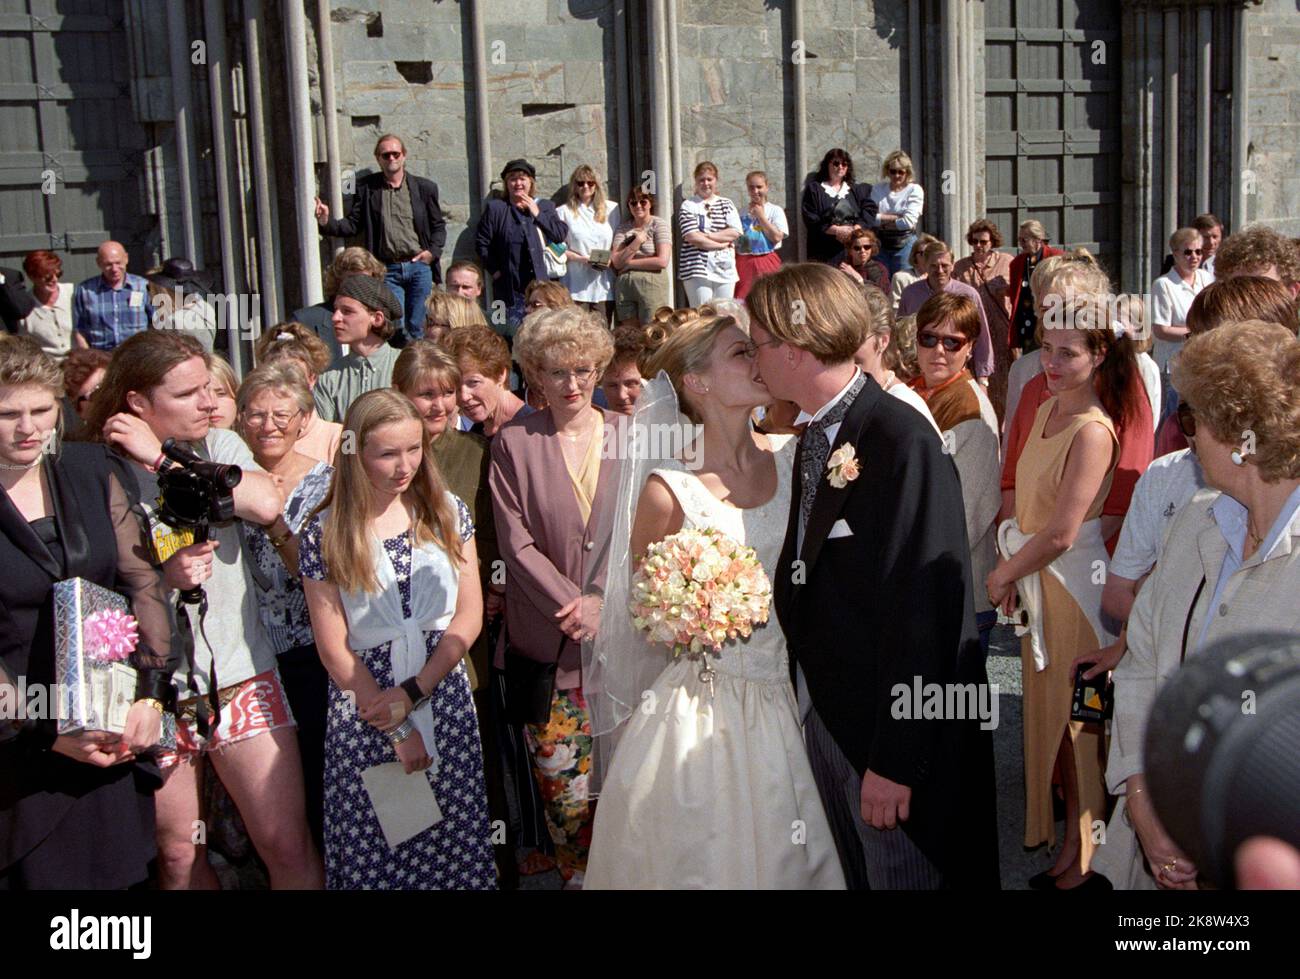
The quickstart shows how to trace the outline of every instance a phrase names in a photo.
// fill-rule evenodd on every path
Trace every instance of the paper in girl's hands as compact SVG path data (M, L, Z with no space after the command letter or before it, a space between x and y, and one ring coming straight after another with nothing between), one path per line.
M362 781L373 806L386 841L392 849L438 823L443 818L425 771L406 774L402 762L391 762L374 766L361 772Z

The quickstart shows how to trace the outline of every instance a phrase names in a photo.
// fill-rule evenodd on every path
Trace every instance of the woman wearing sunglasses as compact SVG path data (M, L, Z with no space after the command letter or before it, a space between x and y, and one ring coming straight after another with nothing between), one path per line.
M1155 343L1154 356L1165 381L1165 397L1160 421L1172 413L1178 402L1177 393L1170 382L1172 363L1188 334L1187 315L1194 298L1215 279L1212 275L1201 268L1203 252L1202 234L1199 230L1189 227L1175 231L1168 242L1174 259L1173 269L1155 280L1151 287L1151 317Z
M879 235L882 247L879 257L891 276L904 268L910 256L924 208L924 190L915 180L912 160L901 150L895 150L885 158L881 171L882 182L872 186L870 200L876 204Z
M573 171L569 184L567 204L557 209L560 218L569 229L566 239L568 262L564 282L574 301L589 310L601 313L608 322L613 292L613 277L609 263L614 231L618 216L618 204L607 200L598 175L590 166L580 165Z
M658 308L673 306L671 287L666 271L672 252L672 237L669 223L655 214L656 196L637 186L629 194L627 200L627 214L615 232L611 266L617 274L615 286L615 323L634 321L647 325Z
M961 483L978 629L985 654L996 615L982 584L996 562L994 522L1000 505L999 426L991 403L969 370L973 347L981 332L976 303L964 296L939 292L924 303L917 315L917 358L921 373L910 385L924 399L943 436L945 447L957 468Z

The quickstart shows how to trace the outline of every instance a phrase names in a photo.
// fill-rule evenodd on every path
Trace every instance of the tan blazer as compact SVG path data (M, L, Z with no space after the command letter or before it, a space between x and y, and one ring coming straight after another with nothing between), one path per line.
M1162 684L1182 666L1186 635L1186 656L1195 656L1206 616L1212 617L1206 635L1206 646L1235 633L1269 631L1300 632L1300 546L1300 513L1293 520L1265 561L1256 552L1230 579L1217 607L1210 607L1228 545L1209 508L1221 494L1209 489L1198 492L1172 522L1156 567L1138 595L1128 622L1127 651L1114 672L1115 705L1106 775L1109 791L1121 796L1093 865L1119 888L1146 886L1141 851L1125 811L1124 781L1144 771L1142 754L1148 715Z
M555 612L585 591L602 592L610 517L617 492L617 463L607 452L602 461L591 517L585 527L549 409L513 418L493 439L489 474L499 551L506 568L506 626L510 644L520 653L542 662L555 662L562 638ZM559 656L560 670L573 671L580 669L580 645L567 639ZM622 417L604 413L607 426ZM495 659L498 669L504 665L500 648Z

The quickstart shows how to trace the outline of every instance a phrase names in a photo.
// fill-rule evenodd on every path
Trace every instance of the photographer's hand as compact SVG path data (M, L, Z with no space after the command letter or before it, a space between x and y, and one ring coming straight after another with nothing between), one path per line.
M176 551L162 566L164 583L168 589L186 591L203 584L213 575L213 554L219 545L218 541L210 540L205 542L188 545Z
M114 415L108 419L103 428L103 437L107 443L125 453L141 465L147 467L152 466L162 453L161 442L146 422L137 416L123 412Z

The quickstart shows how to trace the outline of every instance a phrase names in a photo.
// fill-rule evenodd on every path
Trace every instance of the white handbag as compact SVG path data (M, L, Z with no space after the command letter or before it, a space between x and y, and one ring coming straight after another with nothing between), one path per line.
M549 243L541 228L537 227L537 231L542 247L546 276L551 279L559 279L567 275L567 246L563 243Z

